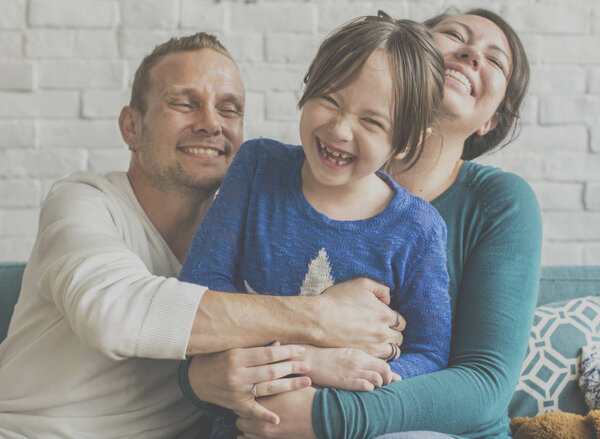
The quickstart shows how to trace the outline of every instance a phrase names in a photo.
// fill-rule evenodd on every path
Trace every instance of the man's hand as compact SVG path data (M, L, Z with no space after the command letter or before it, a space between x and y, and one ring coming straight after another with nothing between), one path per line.
M319 301L321 338L312 344L327 347L348 347L360 349L376 357L385 358L390 352L390 343L401 345L403 340L401 331L405 329L406 323L403 317L387 306L390 302L390 293L388 287L367 278L357 278L352 280L333 285L321 295L314 298Z
M357 349L343 348L323 348L311 346L307 346L306 360L310 363L311 369L307 374L315 386L330 387L352 391L370 391L382 386L401 379L398 375L392 372L387 362Z
M266 408L264 409L276 410L282 421L277 425L253 418L245 417L240 413L236 413L241 417L236 421L237 428L244 433L243 439L279 438L280 439L317 439L312 427L312 407L316 389L311 387L265 398L261 398L257 401Z
M274 346L230 350L214 354L195 355L189 364L188 375L191 387L198 399L231 409L247 417L255 417L269 423L279 424L279 416L272 411L257 403L255 397L272 395L299 389L310 386L310 378L305 376L290 378L282 378L292 374L301 374L310 371L309 363L297 360L304 354L304 347L289 345L285 346L273 345ZM251 391L256 383L256 396Z

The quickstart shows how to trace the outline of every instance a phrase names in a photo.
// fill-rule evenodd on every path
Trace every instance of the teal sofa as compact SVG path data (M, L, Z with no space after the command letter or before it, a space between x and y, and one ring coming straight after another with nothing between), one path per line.
M582 346L600 342L600 266L548 266L542 268L539 296L528 350L519 383L509 407L509 416L533 416L546 411L565 411L582 414L587 411L582 395L577 384L579 352ZM25 264L20 262L0 262L0 342L5 338L9 323L20 289Z

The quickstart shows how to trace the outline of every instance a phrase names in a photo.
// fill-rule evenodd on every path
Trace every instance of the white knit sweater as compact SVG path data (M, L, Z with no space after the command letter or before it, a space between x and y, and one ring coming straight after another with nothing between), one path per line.
M124 173L112 173L103 178L79 171L56 183L47 198L41 212L38 237L25 271L22 288L6 340L0 346L0 438L160 438L181 437L199 419L200 413L181 395L176 374L179 360L183 358L197 307L206 288L177 281L180 264L142 209Z

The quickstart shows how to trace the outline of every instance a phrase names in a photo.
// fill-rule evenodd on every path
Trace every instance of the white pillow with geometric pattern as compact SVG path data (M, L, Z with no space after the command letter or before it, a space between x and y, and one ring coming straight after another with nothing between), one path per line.
M553 303L536 308L528 348L517 387L509 407L510 418L517 416L535 416L541 413L560 411L583 414L587 413L587 407L578 384L580 374L579 363L579 355L582 347L600 343L600 297L588 296L567 301Z

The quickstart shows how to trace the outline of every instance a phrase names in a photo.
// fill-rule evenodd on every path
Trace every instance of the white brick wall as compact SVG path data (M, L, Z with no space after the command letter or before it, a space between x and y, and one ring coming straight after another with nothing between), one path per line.
M218 34L238 62L247 87L246 137L268 136L291 142L298 142L296 101L300 92L303 75L323 36L350 17L383 9L395 16L423 20L453 4L463 8L485 6L503 15L519 31L532 65L532 83L523 111L525 124L520 138L504 150L480 160L519 174L532 184L541 204L544 223L544 264L600 264L600 5L597 0L454 0L387 0L383 1L331 0L0 0L0 260L26 260L34 241L40 203L55 179L73 170L84 169L101 173L116 169L127 169L129 154L120 137L116 121L121 107L128 102L131 79L140 59L156 45L169 38L204 30Z

